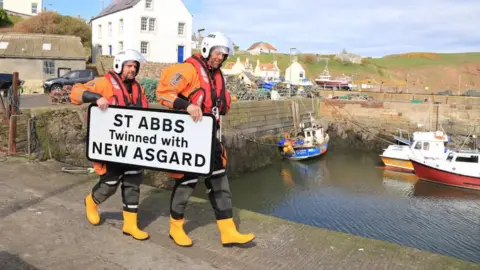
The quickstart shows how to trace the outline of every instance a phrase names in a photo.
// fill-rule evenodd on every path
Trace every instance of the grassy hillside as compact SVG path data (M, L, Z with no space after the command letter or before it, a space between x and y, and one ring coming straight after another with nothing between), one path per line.
M453 91L465 91L469 89L480 89L480 53L453 53L449 54L433 53L405 53L407 54L389 55L378 59L364 58L362 64L343 63L333 59L333 56L318 56L321 58L330 58L328 67L332 76L339 76L343 74L353 77L356 82L360 82L371 81L373 84L383 82L385 86L393 86L405 88L407 80L410 91L421 92L428 88L427 92L435 92L449 89ZM238 56L242 62L248 57L253 66L256 66L257 58L262 63L271 63L276 60L281 71L281 75L284 76L285 69L289 66L290 60L290 55L286 54L265 54L256 56L243 52L237 52L235 56L226 62L235 62ZM313 79L323 70L327 61L318 59L316 55L306 54L296 56L307 72L308 79Z

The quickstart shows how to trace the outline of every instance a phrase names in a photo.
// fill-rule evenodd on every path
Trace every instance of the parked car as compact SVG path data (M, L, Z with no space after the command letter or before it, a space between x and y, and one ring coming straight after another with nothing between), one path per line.
M66 85L73 85L77 83L85 83L95 78L94 72L90 69L83 70L73 70L57 78L53 78L45 80L43 86L45 94L53 90L60 90Z

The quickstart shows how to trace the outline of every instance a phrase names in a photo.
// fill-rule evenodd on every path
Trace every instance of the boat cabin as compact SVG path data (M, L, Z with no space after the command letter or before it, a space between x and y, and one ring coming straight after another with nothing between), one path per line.
M434 132L413 132L413 141L411 145L411 150L422 153L424 155L429 156L435 153L446 153L447 151L446 145L449 141L449 137L441 131Z
M306 145L312 145L316 143L318 144L322 144L325 140L325 136L324 131L322 126L317 124L311 119L310 121L304 122L300 124L301 132L301 136L304 137L304 141Z

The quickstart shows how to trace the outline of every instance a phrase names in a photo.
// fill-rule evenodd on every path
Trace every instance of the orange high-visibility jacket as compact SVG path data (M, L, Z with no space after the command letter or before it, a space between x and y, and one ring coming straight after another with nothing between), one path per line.
M156 94L159 103L171 109L184 110L191 104L195 104L202 107L203 112L207 113L211 112L212 107L219 106L220 114L224 115L228 113L231 103L230 95L226 87L221 70L217 69L212 75L204 61L199 54L191 56L185 63L172 65L167 67L163 70L157 85ZM211 99L218 99L218 104Z
M71 103L79 105L85 103L96 102L96 100L102 97L106 98L112 106L113 103L118 106L125 106L132 103L147 109L148 104L143 87L136 81L132 82L132 94L130 95L127 91L125 86L119 76L112 72L108 72L104 77L99 77L84 84L78 83L73 86L71 92L70 97ZM106 164L97 162L93 163L95 171L98 175L102 175L106 173Z

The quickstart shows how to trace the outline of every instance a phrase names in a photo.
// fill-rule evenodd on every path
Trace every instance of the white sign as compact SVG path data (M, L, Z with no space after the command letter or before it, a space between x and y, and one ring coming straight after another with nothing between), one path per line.
M91 104L88 109L87 158L92 161L103 162L108 162L140 166L140 167L171 172L186 173L193 173L203 176L209 176L213 171L213 151L216 128L214 116L210 114L205 114L200 122L194 122L192 118L187 112L156 109L147 109L127 107L109 106L106 110L102 110L95 104Z

